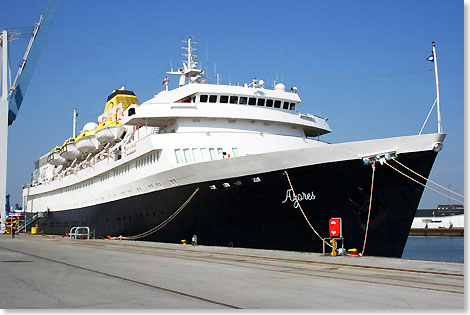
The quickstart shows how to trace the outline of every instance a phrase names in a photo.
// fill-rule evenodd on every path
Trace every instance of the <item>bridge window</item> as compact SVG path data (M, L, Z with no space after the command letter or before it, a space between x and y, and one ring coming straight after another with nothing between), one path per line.
M264 106L265 102L265 99L261 98L259 98L257 104L259 106Z
M237 104L238 102L238 96L230 96L230 103L233 104Z
M220 98L220 103L228 103L228 96L225 95L221 95Z
M273 100L271 99L267 99L266 102L266 106L268 107L272 107L273 105Z
M290 103L290 110L295 110L295 103Z
M239 102L239 104L243 104L243 105L247 104L247 97L240 97Z
M200 95L200 102L207 102L208 100L208 95Z
M251 105L256 105L256 98L249 98L249 100L248 104Z
M283 109L289 109L289 102L284 102L283 107Z
M281 104L281 101L280 100L276 100L274 103L274 107L276 108L280 108Z
M212 103L216 103L217 101L217 95L210 95L209 98L209 102Z

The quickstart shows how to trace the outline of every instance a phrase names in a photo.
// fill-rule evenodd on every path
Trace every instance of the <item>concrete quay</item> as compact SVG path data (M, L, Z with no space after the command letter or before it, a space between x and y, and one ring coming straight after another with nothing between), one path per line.
M385 309L464 309L464 264L374 257L331 257L313 253L198 246L134 241L104 240L72 240L62 237L19 235L15 237L0 234L0 309L257 309L311 309L362 310Z

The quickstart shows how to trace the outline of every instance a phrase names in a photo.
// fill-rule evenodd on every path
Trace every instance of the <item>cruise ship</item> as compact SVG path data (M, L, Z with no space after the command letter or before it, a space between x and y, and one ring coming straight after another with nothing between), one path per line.
M426 181L420 178L412 180L401 173L406 171L397 161L424 176L428 176L445 137L443 133L428 134L333 144L320 140L321 136L331 132L327 118L303 112L297 88L278 83L269 89L262 80L253 79L242 85L208 84L204 79L204 71L199 68L194 51L196 42L189 37L184 43L185 60L182 67L167 74L179 76L178 87L170 90L166 77L161 92L142 104L133 92L123 86L109 95L102 115L85 125L78 136L66 140L36 161L32 182L23 188L24 209L35 215L38 233L66 235L72 227L89 227L97 238L118 237L148 241L179 243L196 235L198 244L210 246L227 246L312 252L321 252L329 232L329 219L342 218L342 235L345 248L365 248L364 255L401 257Z

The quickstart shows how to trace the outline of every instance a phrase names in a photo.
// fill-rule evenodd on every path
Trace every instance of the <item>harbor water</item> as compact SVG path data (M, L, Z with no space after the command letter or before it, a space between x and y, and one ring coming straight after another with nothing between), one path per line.
M408 259L427 260L432 261L455 262L464 263L464 237L448 237L426 236L409 236L403 253L402 258Z

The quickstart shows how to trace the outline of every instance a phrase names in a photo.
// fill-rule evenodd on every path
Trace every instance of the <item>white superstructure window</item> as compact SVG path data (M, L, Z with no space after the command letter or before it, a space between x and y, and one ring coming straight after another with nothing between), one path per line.
M217 158L216 153L214 148L209 148L209 151L211 160L216 160Z
M183 149L183 151L186 164L187 163L191 163L192 161L191 153L189 149L187 148Z
M207 148L201 148L200 150L201 152L203 161L209 161L211 160L209 152Z
M194 162L201 162L202 159L201 156L200 150L197 148L193 148L192 151L193 158Z
M175 149L175 155L177 163L182 163L183 161L182 154L180 149Z
M232 148L233 157L238 157L239 155L239 153L238 148Z

